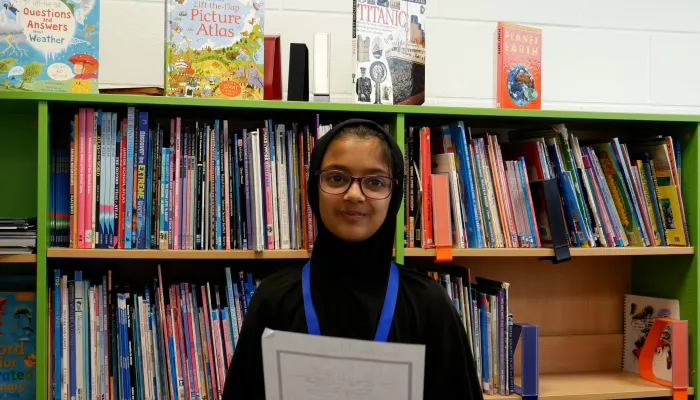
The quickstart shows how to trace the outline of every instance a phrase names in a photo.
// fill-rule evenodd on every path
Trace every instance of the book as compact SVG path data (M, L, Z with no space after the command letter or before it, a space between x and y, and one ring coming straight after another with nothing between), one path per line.
M638 362L640 353L650 329L655 319L660 318L680 319L680 308L678 299L669 299L626 294L624 298L624 323L623 328L624 332L622 370L639 374L639 366ZM670 335L670 329L668 326L657 346L652 365L653 370L656 377L670 381L672 380L672 365Z
M353 0L352 54L353 62L352 82L355 86L354 101L360 103L385 104L403 104L418 105L423 104L425 96L425 65L426 43L425 28L427 17L426 0Z
M164 84L166 96L208 98L253 99L262 100L264 96L264 13L263 2L259 0L246 1L238 0L167 0L166 5L165 69Z
M3 362L0 368L0 397L24 400L34 400L36 389L36 336L35 332L36 326L35 313L36 309L35 294L31 292L0 292L0 352Z
M497 98L496 107L501 108L532 109L541 109L542 92L541 88L542 70L542 33L540 29L504 22L499 22L497 32Z
M0 36L4 37L0 49L0 91L30 91L60 93L98 93L100 13L100 0L69 1L65 0L8 0L0 10Z

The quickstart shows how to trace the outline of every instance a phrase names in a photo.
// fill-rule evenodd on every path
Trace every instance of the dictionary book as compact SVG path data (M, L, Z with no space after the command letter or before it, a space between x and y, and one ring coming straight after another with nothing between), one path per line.
M425 59L426 49L425 44L426 6L426 0L354 0L353 6L352 53L353 63L352 80L354 87L353 101L357 103L384 104L403 104L418 105L423 104L425 96Z
M0 292L0 356L2 360L0 367L0 399L35 400L36 357L35 315L35 296L33 292Z
M246 99L262 100L264 96L264 9L262 0L166 0L166 57L164 83L166 96L181 97Z
M0 91L31 91L61 93L98 93L100 0L2 0L0 10L0 85Z

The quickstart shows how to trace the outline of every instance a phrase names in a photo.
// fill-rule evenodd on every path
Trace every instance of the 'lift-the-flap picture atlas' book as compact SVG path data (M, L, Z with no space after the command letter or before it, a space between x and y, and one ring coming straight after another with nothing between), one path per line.
M263 0L166 0L166 39L165 92L167 96L186 97L249 99L262 100L264 87L264 7Z
M0 361L0 399L35 400L36 363L35 306L35 296L33 292L0 292Z
M62 93L98 93L99 55L99 0L0 0L0 90L19 91L32 91Z

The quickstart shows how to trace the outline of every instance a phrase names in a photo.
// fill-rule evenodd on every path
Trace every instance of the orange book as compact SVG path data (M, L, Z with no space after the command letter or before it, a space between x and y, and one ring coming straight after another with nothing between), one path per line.
M538 29L499 21L498 26L497 51L497 108L534 109L541 109L542 31Z
M449 175L445 173L439 173L430 175L432 186L432 201L434 245L436 248L436 253L438 260L451 261L452 237L451 215Z

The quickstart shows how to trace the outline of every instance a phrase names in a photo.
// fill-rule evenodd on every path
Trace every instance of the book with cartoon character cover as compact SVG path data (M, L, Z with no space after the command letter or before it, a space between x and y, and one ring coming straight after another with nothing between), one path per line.
M181 97L247 99L260 100L264 99L264 7L263 0L166 0L166 47L164 85L166 96Z
M541 109L542 49L542 33L540 29L503 22L499 22L497 32L497 83L496 87L497 93L497 108L534 109Z
M99 26L100 0L0 0L0 91L29 91L63 93L98 93L99 57Z
M353 102L375 104L401 104L420 105L424 103L425 93L425 48L426 0L353 0L352 58L353 62L352 78L353 90Z
M0 368L0 399L35 400L36 361L35 308L35 296L33 292L0 292L0 357L2 361Z
M675 299L658 298L626 294L624 298L624 333L622 369L639 375L639 356L655 318L661 318L680 319L679 301ZM668 325L656 346L652 366L654 373L656 377L670 381L672 380L672 348L670 328Z

